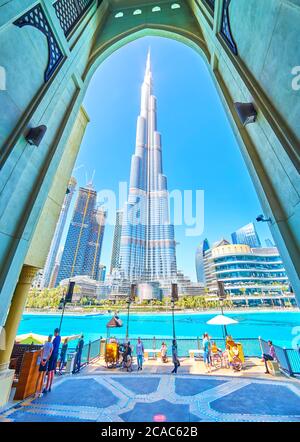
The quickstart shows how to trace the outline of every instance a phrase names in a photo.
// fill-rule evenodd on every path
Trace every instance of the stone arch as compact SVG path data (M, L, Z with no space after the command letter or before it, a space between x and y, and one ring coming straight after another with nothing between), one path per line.
M197 37L190 32L183 29L166 25L140 25L130 29L122 34L120 34L105 42L100 46L92 50L83 75L82 77L84 82L89 82L95 72L104 60L110 56L114 52L129 43L137 39L147 36L156 36L173 39L182 43L190 47L200 54L209 69L210 63L210 53L203 37L201 36Z

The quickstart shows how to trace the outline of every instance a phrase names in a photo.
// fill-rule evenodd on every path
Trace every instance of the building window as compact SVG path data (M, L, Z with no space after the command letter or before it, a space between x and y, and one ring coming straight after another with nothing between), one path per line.
M156 6L152 8L152 12L160 12L161 10L162 9L158 6Z
M171 9L179 9L181 7L180 4L176 3L175 3L171 5Z
M138 15L142 14L142 10L140 9L138 9L134 11L133 14L134 15Z
M124 16L124 13L122 12L117 12L119 13L115 14L115 18L120 18Z

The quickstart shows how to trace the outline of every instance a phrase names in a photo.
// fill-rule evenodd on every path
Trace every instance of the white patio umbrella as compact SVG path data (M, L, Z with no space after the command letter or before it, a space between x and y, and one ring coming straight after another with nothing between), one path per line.
M227 331L226 326L229 325L238 323L239 322L229 317L222 314L220 315L218 315L207 321L207 324L212 325L220 325L223 327L224 333L224 339L227 334Z

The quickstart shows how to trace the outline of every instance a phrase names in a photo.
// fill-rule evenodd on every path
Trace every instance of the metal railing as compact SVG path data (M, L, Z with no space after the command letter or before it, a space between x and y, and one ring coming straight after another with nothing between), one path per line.
M275 352L278 363L281 370L285 373L291 376L300 375L300 349L289 349L275 345L274 346ZM260 338L259 339L262 352L268 354L269 352L269 347L268 342Z
M180 338L176 339L177 344L178 356L181 357L189 357L189 350L202 349L202 337L197 337L195 338ZM259 341L257 338L238 338L234 340L241 343L243 347L245 356L250 357L260 357L262 353ZM172 338L158 338L155 337L151 338L141 338L145 349L155 349L159 350L163 341L167 346L169 353L171 352L172 342ZM225 349L225 340L220 338L214 339L212 337L211 341L214 342L214 340L219 348ZM137 338L129 339L131 345L135 348L137 342ZM118 338L119 342L122 342L122 339Z
M285 373L291 376L300 375L300 349L289 349L274 345L276 356L281 370ZM247 357L261 357L262 353L269 353L269 349L268 342L260 338L235 338L235 341L241 343L243 347L244 355ZM81 367L87 365L100 356L101 342L101 338L94 341L91 341L83 346L81 358ZM202 349L202 337L197 337L195 338L180 338L176 339L179 357L189 357L189 350ZM163 341L167 346L170 355L172 344L172 338L154 338L141 338L145 349L160 349ZM212 337L211 342L215 341L217 346L225 350L225 340L220 338L214 339ZM137 338L133 338L129 340L134 349L136 348ZM68 348L68 354L76 352L76 348ZM125 341L125 338L118 338L119 342Z
M68 37L71 32L77 24L87 11L94 1L95 0L57 0L53 5L54 8L59 21L62 28L66 37Z
M89 364L91 362L100 356L101 339L100 338L94 341L89 341L86 345L85 343L82 349L81 359L81 363L80 366L82 367ZM74 347L69 347L67 351L67 356L76 352L76 348Z

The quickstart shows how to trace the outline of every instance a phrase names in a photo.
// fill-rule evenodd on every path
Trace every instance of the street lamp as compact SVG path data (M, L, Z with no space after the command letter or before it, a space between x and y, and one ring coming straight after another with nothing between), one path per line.
M126 336L126 340L128 340L129 336L129 314L131 302L131 300L129 296L126 302L127 304L127 319Z
M66 293L64 288L63 297L61 298L60 305L62 304L62 308L63 308L60 321L59 329L61 332L62 323L64 315L65 309L65 307L68 302L71 303L72 301L73 294L75 283L75 281L70 281L69 279L69 284L67 292Z
M172 317L173 333L173 337L174 341L176 339L175 328L175 319L174 312L175 302L173 298L171 300Z
M221 313L222 315L224 314L223 311L224 300L225 300L227 295L226 294L224 287L224 283L222 281L218 281L218 296L220 304L221 309ZM223 325L223 336L225 340L227 335L227 330L226 325Z
M172 317L173 333L173 337L174 341L176 339L175 326L175 317L174 315L175 301L179 300L178 299L178 286L176 283L172 283L171 289L172 287L171 296L171 301Z

